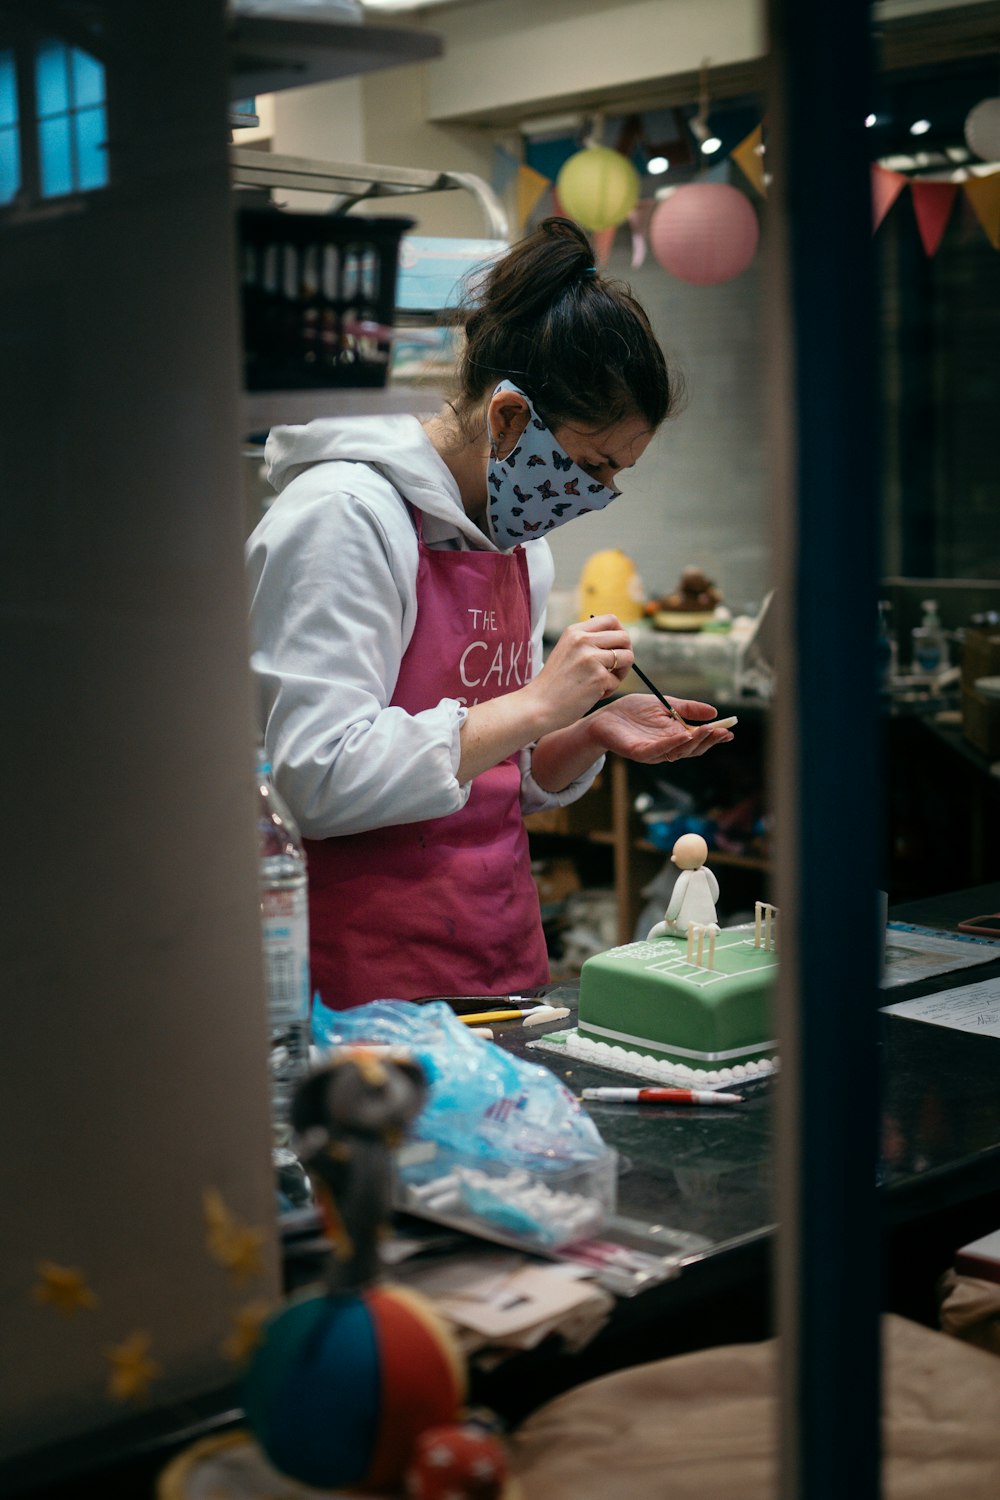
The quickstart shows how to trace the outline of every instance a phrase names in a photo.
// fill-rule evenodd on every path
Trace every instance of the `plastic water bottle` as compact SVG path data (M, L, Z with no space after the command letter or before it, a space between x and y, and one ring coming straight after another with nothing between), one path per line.
M898 671L898 648L891 622L891 603L882 599L878 604L877 656L879 688L882 693L891 692L894 680Z
M949 667L949 652L947 638L941 626L936 600L927 600L922 603L923 616L921 624L912 631L913 647L913 665L917 672L930 676Z
M291 1136L289 1117L292 1094L309 1067L310 1018L310 985L306 859L297 825L270 780L270 763L262 745L257 752L258 821L260 894L266 995L269 1015L272 1114L275 1148L286 1148Z

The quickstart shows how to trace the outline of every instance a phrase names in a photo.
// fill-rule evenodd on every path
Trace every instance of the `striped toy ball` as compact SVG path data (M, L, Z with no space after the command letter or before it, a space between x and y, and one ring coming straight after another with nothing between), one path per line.
M248 1425L274 1467L299 1481L320 1488L353 1486L377 1489L398 1484L405 1474L420 1434L428 1428L455 1422L465 1396L465 1370L452 1336L427 1301L404 1288L378 1285L350 1294L305 1293L288 1302L267 1324L244 1381L244 1406Z

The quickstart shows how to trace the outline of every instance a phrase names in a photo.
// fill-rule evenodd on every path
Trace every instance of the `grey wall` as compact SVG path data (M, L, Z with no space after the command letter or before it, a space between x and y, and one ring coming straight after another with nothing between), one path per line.
M619 547L634 559L649 595L665 593L675 586L683 565L696 562L710 572L734 611L761 598L770 586L767 483L764 426L767 385L764 366L760 256L738 279L716 287L695 287L669 276L650 255L638 270L631 269L628 235L620 230L606 272L628 282L642 302L670 359L680 367L687 390L687 403L681 414L665 423L635 470L624 476L622 498L605 511L573 522L551 534L558 588L574 588L587 557L602 548Z

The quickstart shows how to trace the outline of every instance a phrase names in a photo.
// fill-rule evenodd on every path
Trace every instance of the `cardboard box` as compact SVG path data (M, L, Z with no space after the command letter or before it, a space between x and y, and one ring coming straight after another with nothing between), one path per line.
M540 901L544 905L560 903L581 888L581 881L574 862L568 858L557 858L543 862L534 877Z
M605 770L598 775L590 789L581 797L566 806L546 809L527 815L524 821L529 833L549 833L569 837L587 838L595 835L610 834L613 821L610 774Z
M978 678L1000 675L1000 631L985 629L969 629L965 635L962 649L961 682L964 691L973 691L975 682Z
M1000 701L986 698L967 689L963 685L961 697L963 736L970 744L988 758L993 759L1000 757Z

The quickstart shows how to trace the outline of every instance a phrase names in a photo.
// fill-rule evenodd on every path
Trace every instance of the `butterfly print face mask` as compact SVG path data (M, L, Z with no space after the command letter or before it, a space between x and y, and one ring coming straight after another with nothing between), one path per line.
M492 433L487 471L487 524L490 537L498 547L508 550L520 542L532 540L576 517L606 507L620 492L597 481L566 454L534 409L529 398L511 381L502 381L493 392L511 391L523 396L528 403L530 417L518 444L506 458L498 459Z

